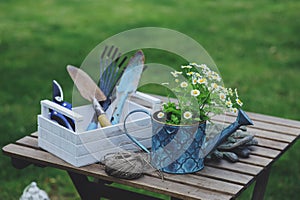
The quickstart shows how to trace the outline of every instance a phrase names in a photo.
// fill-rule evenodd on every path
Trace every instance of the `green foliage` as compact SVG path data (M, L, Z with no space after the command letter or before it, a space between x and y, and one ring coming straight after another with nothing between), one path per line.
M229 111L236 114L239 108L240 109L243 104L238 95L237 89L233 90L230 88L224 88L220 75L216 72L212 70L204 64L199 65L195 63L191 63L186 66L181 66L181 70L177 71L177 70L171 72L170 83L161 83L167 86L176 96L178 101L178 105L172 102L164 103L162 111L166 114L166 123L178 125L179 124L190 124L201 121L209 120L212 115L220 114ZM163 115L163 113L159 113L159 115Z

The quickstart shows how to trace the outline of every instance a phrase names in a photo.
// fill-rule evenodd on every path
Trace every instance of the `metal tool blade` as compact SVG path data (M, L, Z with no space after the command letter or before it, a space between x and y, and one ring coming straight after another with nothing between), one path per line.
M145 57L143 53L140 49L130 60L122 76L119 84L116 90L117 93L116 106L113 113L112 120L112 124L116 124L119 123L124 104L129 94L130 94L136 91L141 75L143 70Z
M106 115L98 101L102 101L106 100L106 96L103 93L94 82L90 77L90 76L80 69L73 66L67 65L67 69L77 88L82 96L89 101L94 103L95 101L97 104L97 109L95 109L98 119L99 122L102 127L109 126L111 125L110 121L107 119ZM100 112L97 111L101 110L100 111Z
M82 96L83 97L89 101L92 102L92 101L94 97L99 101L104 101L106 100L106 96L104 94L99 88L96 84L87 73L80 69L70 65L68 65L67 68L67 70L71 77L74 82L74 83Z
M140 49L130 60L120 80L117 90L118 93L124 92L131 93L129 92L134 92L137 88L143 69L144 65L144 60L145 60L143 52Z

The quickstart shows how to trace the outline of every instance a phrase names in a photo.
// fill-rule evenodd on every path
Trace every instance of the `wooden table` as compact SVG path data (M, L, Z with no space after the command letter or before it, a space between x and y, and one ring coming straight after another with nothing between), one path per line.
M175 199L234 199L240 195L251 183L256 182L252 198L256 200L263 198L269 175L272 164L299 138L300 132L300 122L269 116L253 113L248 113L254 123L253 127L248 128L249 132L253 133L260 144L255 147L249 159L242 159L238 162L233 164L223 160L220 162L208 162L203 170L194 174L178 175L165 174L165 180L161 180L156 173L146 174L140 179L128 181L111 177L105 174L102 166L98 164L94 164L78 168L67 163L55 156L43 150L38 147L38 134L34 133L4 147L2 152L11 157L13 166L20 169L32 164L39 166L53 167L64 170L68 172L81 198L90 200L102 197L113 199L154 199L155 198L120 189L110 186L110 183L114 182L147 190L168 195ZM96 178L98 182L93 182L88 179L88 176ZM234 117L228 117L228 122L234 121Z

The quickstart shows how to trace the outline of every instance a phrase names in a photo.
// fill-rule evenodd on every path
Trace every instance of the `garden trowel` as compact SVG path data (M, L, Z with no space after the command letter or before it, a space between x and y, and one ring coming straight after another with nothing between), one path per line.
M136 91L143 69L144 65L144 60L145 60L143 52L140 50L136 52L136 53L130 60L120 80L120 82L116 89L116 106L113 113L111 121L113 125L119 123L123 108L126 100L128 96Z
M110 126L111 124L109 120L107 119L106 114L103 109L98 102L98 101L102 101L106 100L106 97L96 84L87 73L80 69L70 65L67 65L67 70L75 84L80 94L87 100L93 103L93 106L96 112L98 120L102 128L103 127Z

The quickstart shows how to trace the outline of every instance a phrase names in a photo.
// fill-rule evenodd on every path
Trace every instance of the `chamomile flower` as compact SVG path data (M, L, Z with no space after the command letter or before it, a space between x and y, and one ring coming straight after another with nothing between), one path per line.
M207 84L207 79L203 78L200 78L196 81L200 84Z
M199 67L203 69L207 69L205 70L209 69L206 64L200 64Z
M212 74L212 79L213 79L219 82L221 81L221 77L217 74L213 75Z
M197 77L201 77L201 75L199 73L195 73L196 78Z
M213 80L213 76L211 71L208 71L206 70L202 72L206 75L207 78L208 76L209 80Z
M182 69L187 68L187 69L191 69L193 67L189 65L185 65L187 66L181 66Z
M230 112L234 114L237 114L238 113L238 109L236 108L230 108Z
M200 65L198 65L198 64L193 62L193 63L188 64L195 67L200 67Z
M157 115L158 118L160 119L164 117L164 113L163 112L159 112Z
M182 72L176 71L170 73L176 78L177 76L178 78L178 75L182 74Z
M167 119L168 123L175 124L179 124L182 122L188 124L192 122L191 118L197 120L209 119L211 114L221 113L225 111L229 111L232 113L238 113L238 110L243 104L238 95L237 89L233 89L224 87L221 77L218 72L211 69L206 64L197 64L192 62L187 64L180 66L180 70L173 70L170 75L173 80L169 83L163 83L163 85L175 85L174 90L177 93L182 94L178 100L178 104L169 102L169 103L163 105L162 110L155 116L158 118L166 119L166 112L170 110L173 116L172 119ZM200 110L202 116L195 116L195 113ZM196 97L193 102L190 98ZM187 79L180 79L185 78Z
M225 87L221 85L219 87L220 91L224 91L226 94L227 91Z
M238 92L236 87L235 90L234 89L236 97L238 98L239 97Z
M196 89L192 90L191 91L191 95L197 97L199 94L200 96L200 91Z
M233 93L232 88L228 88L228 92L230 96L233 96Z
M171 73L174 77L178 77L178 74L174 73L176 72L171 72Z
M184 81L185 82L181 82L180 87L185 88L188 86L188 83Z
M192 84L195 85L197 83L197 79L194 77L192 80Z
M223 90L226 95L229 95L229 92L228 88L224 88Z
M243 102L239 99L237 97L236 102L239 106L242 106L243 104Z
M219 98L223 101L227 100L226 99L226 95L225 94L221 92L219 95Z
M185 111L183 115L185 119L189 119L192 118L192 113L188 111L186 111L186 113Z
M211 83L211 88L214 90L218 89L219 85L218 87L218 84L214 83Z
M231 104L233 103L229 100L225 102L226 106L229 108L231 108L233 104Z
M191 76L195 73L193 72L188 72L186 74L189 76Z

